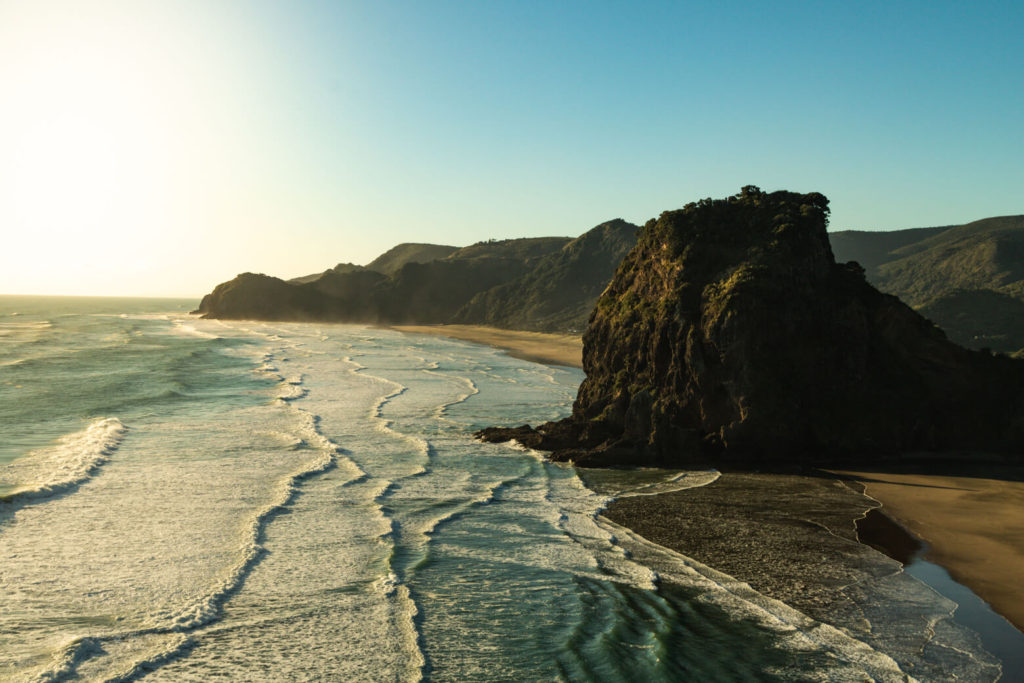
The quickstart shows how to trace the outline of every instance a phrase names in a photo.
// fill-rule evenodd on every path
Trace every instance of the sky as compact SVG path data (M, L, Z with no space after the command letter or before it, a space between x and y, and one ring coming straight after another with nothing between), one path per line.
M0 0L0 294L199 296L243 271L262 272L287 278L323 270L340 262L366 263L400 241L464 245L493 238L578 234L616 216L638 223L700 198L732 196L744 185L824 194L831 199L832 229L894 229L955 224L1024 211L1024 2L683 2L481 0L449 1L72 0Z

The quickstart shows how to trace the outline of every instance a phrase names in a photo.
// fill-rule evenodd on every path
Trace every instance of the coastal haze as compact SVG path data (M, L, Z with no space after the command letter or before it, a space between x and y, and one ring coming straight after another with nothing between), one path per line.
M982 217L1019 214L1022 97L1022 44L1023 11L1018 3L942 4L650 3L640 9L608 3L434 2L341 3L43 1L0 5L0 233L0 293L200 297L215 284L247 270L294 278L346 261L364 265L399 242L425 242L461 246L492 238L575 235L616 216L636 224L696 198L726 196L743 185L821 192L832 200L834 229L893 229L962 224Z

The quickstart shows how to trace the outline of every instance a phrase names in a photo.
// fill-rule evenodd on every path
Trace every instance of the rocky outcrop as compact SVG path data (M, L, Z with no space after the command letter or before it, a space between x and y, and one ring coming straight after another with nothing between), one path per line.
M206 317L215 317L227 319L256 319L311 320L325 317L330 299L308 285L295 285L275 277L253 273L242 273L231 280L220 284L209 294L205 295L195 313L202 314Z
M302 283L287 282L264 274L243 273L231 280L220 284L202 299L199 308L193 312L207 318L292 321L330 321L377 322L376 293L381 283L388 279L383 275L367 269L345 272L328 271L312 282Z
M584 379L569 419L512 434L488 429L480 436L493 440L510 436L555 452L554 457L594 465L729 463L816 464L849 461L912 450L1024 451L1024 363L985 352L966 350L948 341L942 331L894 297L880 293L866 282L860 265L835 263L826 232L828 201L822 194L770 193L748 186L739 194L722 200L703 200L649 221L597 304L584 337Z

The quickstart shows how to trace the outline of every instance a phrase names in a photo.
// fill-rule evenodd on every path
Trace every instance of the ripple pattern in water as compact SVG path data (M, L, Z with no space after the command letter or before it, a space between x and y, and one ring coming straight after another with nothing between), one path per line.
M546 421L567 415L582 373L515 360L498 351L445 339L350 326L199 321L168 315L40 312L4 329L5 370L15 370L28 399L3 410L18 443L7 448L2 472L7 498L0 505L0 581L5 595L0 621L0 678L7 680L446 680L906 680L899 653L820 624L704 566L648 543L598 516L608 498L583 486L575 471L525 449L475 442L470 433L483 425ZM656 480L640 475L627 487L635 496L710 482L713 472ZM32 430L43 418L59 422L62 433Z

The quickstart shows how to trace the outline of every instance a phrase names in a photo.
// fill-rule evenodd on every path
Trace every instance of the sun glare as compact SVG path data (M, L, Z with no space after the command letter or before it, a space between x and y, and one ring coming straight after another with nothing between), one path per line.
M20 280L28 290L68 292L68 286L107 263L117 263L119 268L147 262L171 229L176 179L187 173L183 150L189 137L188 92L193 88L168 47L146 16L128 22L121 13L116 22L100 13L75 12L73 4L53 13L33 8L26 3L22 14L11 17L11 8L0 11L5 28L0 28L0 137L4 156L0 166L0 219L4 236L2 264L8 276L18 283L17 270L25 270ZM40 284L33 284L40 261L61 276Z

